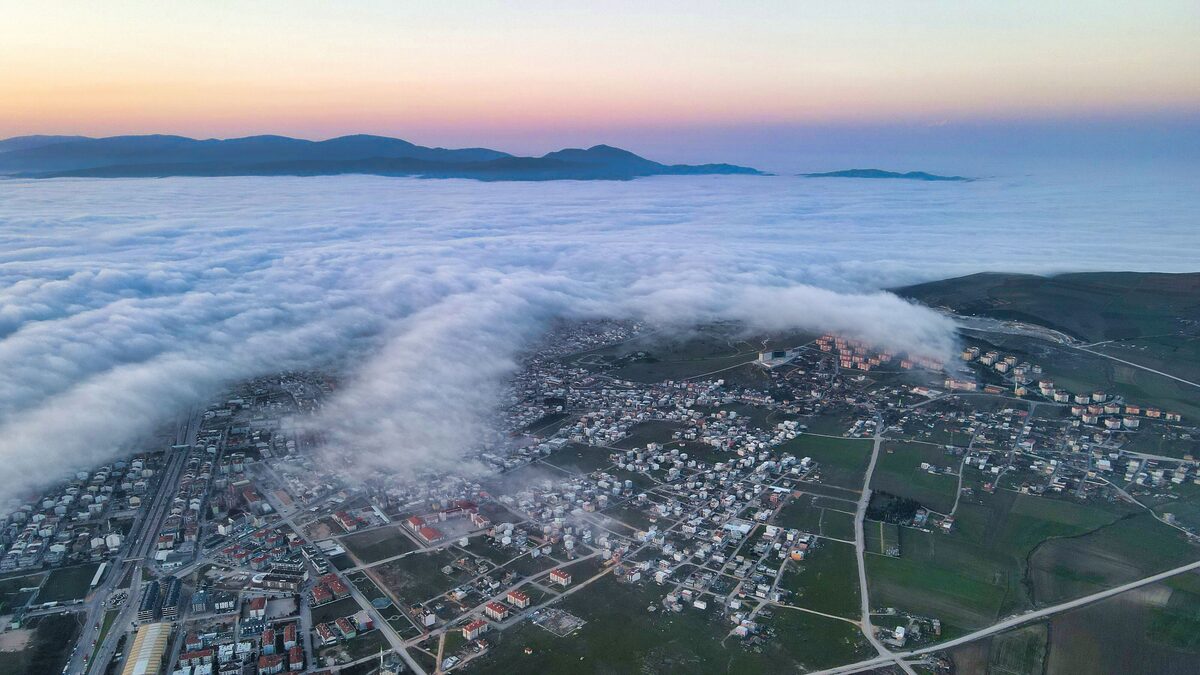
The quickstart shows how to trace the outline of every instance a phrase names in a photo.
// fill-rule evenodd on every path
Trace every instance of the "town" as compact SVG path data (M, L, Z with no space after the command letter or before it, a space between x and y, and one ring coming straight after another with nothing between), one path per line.
M875 658L911 673L911 662L936 671L950 666L937 644L1044 601L974 598L924 602L905 589L937 586L941 567L976 563L928 558L926 548L958 542L965 522L991 517L1000 502L1027 521L1002 536L1074 534L1073 524L1143 514L1189 549L1197 539L1200 509L1189 499L1200 479L1191 449L1200 433L1184 415L1118 393L1072 389L1051 379L1052 365L968 342L960 356L945 362L882 350L836 335L744 336L735 325L717 325L665 344L644 324L621 321L562 323L524 357L491 437L462 458L488 470L356 478L338 468L354 463L354 448L328 448L303 422L337 392L336 374L291 371L244 382L163 432L161 445L79 473L5 514L0 539L0 600L7 639L30 641L51 628L72 645L63 673L212 675L296 672L395 673L484 672L544 668L595 657L613 631L633 630L647 640L645 660L681 658L680 635L691 635L697 655L734 661L743 672L770 671L769 663L816 669Z

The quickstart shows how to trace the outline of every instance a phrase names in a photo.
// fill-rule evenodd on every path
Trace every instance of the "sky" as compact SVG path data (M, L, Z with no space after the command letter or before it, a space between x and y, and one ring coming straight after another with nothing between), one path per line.
M1181 132L1196 143L1200 97L1200 4L1190 0L935 3L918 1L800 3L792 2L457 2L435 3L286 1L179 3L121 1L28 3L0 0L4 20L0 51L0 137L34 133L175 133L203 138L271 133L319 139L349 133L378 133L443 147L481 145L527 154L603 142L628 146L667 161L739 161L771 164L784 155L826 145L851 152L864 143L903 155L915 135L932 158L941 146L980 145L1003 151L1013 137L1056 137L1078 152L1115 137L1143 139L1159 153Z

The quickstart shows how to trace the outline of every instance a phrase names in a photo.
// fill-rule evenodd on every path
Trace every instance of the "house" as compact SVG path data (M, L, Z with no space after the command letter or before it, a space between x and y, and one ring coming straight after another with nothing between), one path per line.
M316 630L317 636L320 642L320 646L326 646L337 642L338 638L337 634L331 626L327 623L321 623L316 626Z
M272 675L283 671L284 664L282 655L273 654L271 655L261 655L258 661L258 667L260 675Z
M288 651L288 663L290 671L301 671L304 667L304 656L303 649L297 645L289 648Z
M290 650L298 644L296 624L292 623L285 626L283 635L284 637L284 648Z
M251 598L248 603L248 616L252 619L258 618L259 619L265 618L265 614L267 601L266 597L259 597Z
M561 569L556 569L550 572L549 577L551 582L565 587L571 584L572 579L569 573Z
M275 654L276 648L275 630L268 628L261 633L260 644L260 652L263 654L270 655Z
M357 631L354 625L345 617L340 617L334 622L343 639L353 639L357 635Z
M352 515L344 511L339 511L334 514L334 519L345 531L350 532L357 530L358 526L358 520Z
M425 543L430 544L435 543L443 539L444 537L443 533L436 528L428 526L423 526L418 528L416 533Z

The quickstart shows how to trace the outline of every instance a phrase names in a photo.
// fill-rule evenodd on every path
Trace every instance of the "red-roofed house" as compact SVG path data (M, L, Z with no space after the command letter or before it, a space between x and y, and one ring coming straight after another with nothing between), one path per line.
M441 540L444 536L441 531L435 528L427 526L422 526L417 531L418 536L422 538L427 543L434 543Z
M288 657L289 669L293 671L299 671L304 669L304 658L303 649L298 645L291 647L288 651Z

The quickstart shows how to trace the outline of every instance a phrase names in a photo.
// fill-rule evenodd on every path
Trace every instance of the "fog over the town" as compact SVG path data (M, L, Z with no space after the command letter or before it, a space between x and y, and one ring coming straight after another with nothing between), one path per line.
M342 369L346 381L319 419L334 442L354 449L372 469L451 466L479 437L519 354L554 318L633 318L682 328L730 318L764 329L795 328L838 332L898 350L943 356L955 347L951 321L879 289L978 271L1047 272L1108 269L1186 271L1200 258L1193 223L1199 197L1183 182L995 177L967 183L753 177L654 178L627 182L489 183L345 176L341 177L0 181L0 462L0 499L120 455L151 431L240 379L286 369L327 366Z

